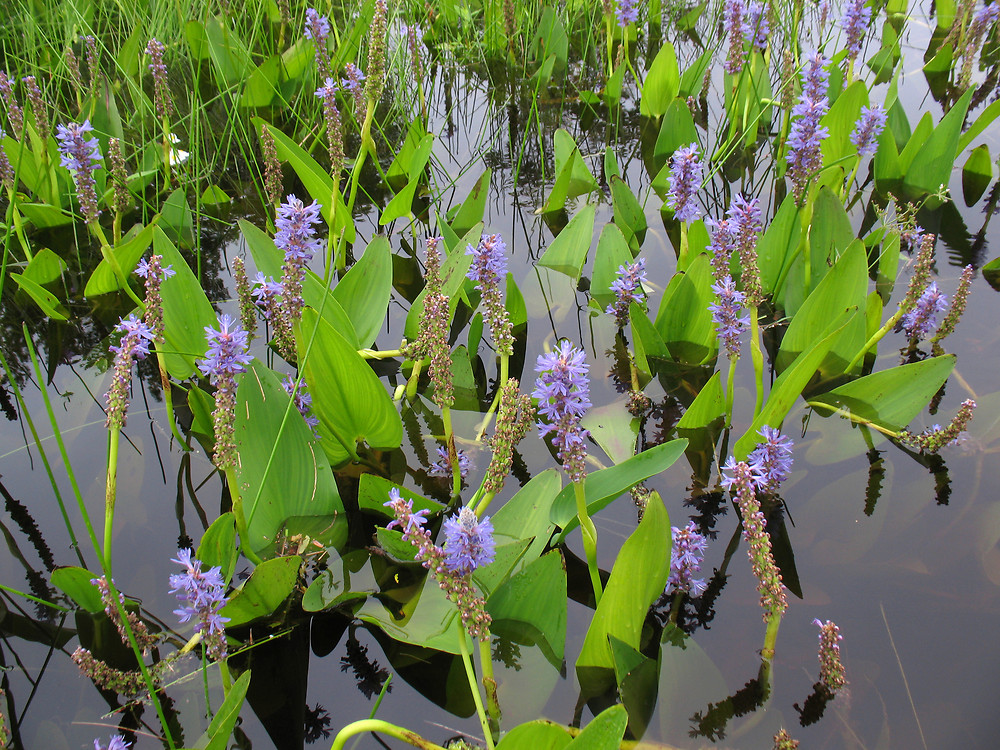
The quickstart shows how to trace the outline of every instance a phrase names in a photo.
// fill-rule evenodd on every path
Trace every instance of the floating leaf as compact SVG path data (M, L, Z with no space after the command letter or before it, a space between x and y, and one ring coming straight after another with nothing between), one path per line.
M302 561L297 555L266 560L256 567L248 580L231 597L219 613L224 617L230 618L226 626L230 629L270 615L287 599L295 587Z
M536 475L491 516L496 535L522 539L534 539L526 555L528 561L537 558L548 543L555 529L555 525L550 518L552 504L562 487L560 473L550 468Z
M628 721L628 717L625 707L621 705L614 705L596 716L567 747L567 750L618 750L621 744Z
M711 289L713 278L710 261L707 255L701 254L693 258L685 272L674 275L664 292L656 319L655 324L672 356L678 361L687 364L700 365L714 359L718 350L718 339L709 306L715 302L715 296Z
M904 185L913 197L918 198L928 194L937 192L940 186L949 184L951 172L955 165L962 128L974 90L970 88L944 115L913 159L908 168L904 167Z
M374 597L369 597L355 616L380 628L390 637L398 641L453 654L459 654L460 620L456 606L448 599L435 581L428 575L409 598L401 602L387 599L385 603Z
M614 223L608 223L603 227L597 246L593 267L590 291L591 297L596 300L603 309L615 301L616 296L610 287L618 277L618 269L622 266L631 263L633 258L622 230Z
M563 728L544 720L537 720L516 726L506 734L496 746L496 750L523 750L528 747L534 750L563 750L574 738Z

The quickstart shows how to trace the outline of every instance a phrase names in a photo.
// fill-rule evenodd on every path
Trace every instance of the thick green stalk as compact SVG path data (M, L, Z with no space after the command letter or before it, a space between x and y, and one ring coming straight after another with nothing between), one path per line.
M772 687L771 683L772 667L778 631L782 619L780 613L776 613L769 618L765 635L764 645L761 652L761 667L759 673L759 679L762 687L766 695L770 693Z
M250 548L248 527L237 477L233 466L226 466L225 473L229 487L237 530L240 536L244 555L256 565L262 564L262 559Z
M574 482L574 493L582 535L584 548L595 598L595 603L599 605L603 592L597 560L597 531L589 514L584 488L584 482Z
M751 358L755 374L756 392L756 401L754 413L754 419L758 416L762 410L764 393L763 372L763 357L760 340L759 312L756 306L752 306L750 311L751 317L751 339L750 343L751 351Z
M355 203L362 169L369 151L375 159L375 152L374 143L371 137L371 129L375 108L374 100L369 100L361 130L361 143L354 167L351 174L350 190L347 211L348 215L352 215L353 208ZM343 270L346 266L346 252L342 251L344 246L340 244L335 261L337 270Z
M849 374L859 363L871 348L875 346L885 335L895 327L904 314L904 310L901 306L886 322L883 326L878 329L866 342L846 367L845 372Z
M104 523L103 550L104 564L109 573L112 569L112 549L113 525L116 501L117 481L117 467L120 430L116 427L112 427L109 432Z
M465 668L466 674L483 731L488 750L494 750L494 742L488 718L485 711L472 664L467 639L467 634L464 628L459 628L459 640L460 654Z
M377 732L391 736L423 750L444 750L446 749L425 739L416 733L402 727L390 724L386 721L373 719L367 719L354 722L346 726L338 733L331 746L331 750L344 750L347 741L350 737L360 734L369 732L373 733Z
M452 499L456 499L460 496L461 490L461 469L459 460L457 455L457 451L452 424L450 406L441 406L444 435L450 462L451 462L453 480L452 493Z
M509 378L509 354L500 354L500 377L497 384L497 388L495 396L486 414L481 422L477 431L476 442L480 442L494 415L498 407L500 396Z
M731 426L732 422L734 399L734 381L737 358L729 358L729 367L727 379L725 402L726 425Z
M482 683L486 696L486 705L490 726L491 733L496 740L499 736L502 713L499 704L496 681L493 669L489 633L487 632L483 638L479 640L479 650L482 675Z

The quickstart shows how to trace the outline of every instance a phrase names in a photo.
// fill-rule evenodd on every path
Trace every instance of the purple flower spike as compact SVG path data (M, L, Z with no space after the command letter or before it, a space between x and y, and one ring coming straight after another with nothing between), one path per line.
M758 431L765 441L752 451L748 457L748 462L752 469L752 480L758 492L775 492L778 487L789 475L792 467L793 441L786 436L781 435L778 429L765 425Z
M913 308L904 314L900 322L901 326L908 336L913 339L925 338L937 327L937 315L947 309L948 303L947 296L940 292L936 286L936 282L932 282L923 292Z
M169 580L171 588L169 593L175 593L182 607L174 611L182 623L197 619L196 631L200 633L210 655L217 660L226 656L225 624L230 618L222 617L219 612L226 603L225 590L225 583L219 566L212 567L207 571L202 571L202 562L194 558L192 549L180 549L177 558L172 560L186 568L183 573L171 575Z
M828 112L829 104L826 94L826 80L829 74L825 69L826 59L819 53L814 53L809 59L803 74L803 90L799 101L793 109L794 120L787 140L788 150L787 160L789 177L792 182L796 202L802 204L811 178L823 167L821 143L829 134L828 129L820 125L820 119Z
M732 359L738 358L740 353L740 335L750 327L750 315L741 316L746 299L745 294L737 290L731 276L727 275L719 283L712 285L711 289L718 297L720 303L708 305L708 309L712 314L718 337L721 344L726 348L728 356Z
M707 585L704 579L697 579L693 576L700 571L700 566L707 547L706 537L697 532L695 522L691 521L682 529L672 526L673 549L671 559L671 570L665 593L684 592L693 597L699 597L705 590Z
M345 66L346 77L341 79L341 86L344 91L356 98L362 97L363 93L363 83L365 79L364 73L353 63L347 63Z
M848 0L841 21L841 25L846 35L846 47L848 51L848 59L852 64L860 52L863 39L871 19L871 9L865 6L864 0Z
M616 11L617 22L620 28L624 28L638 21L639 13L638 5L636 0L618 0Z
M538 413L549 420L548 424L538 420L539 437L543 437L550 432L556 433L553 440L557 448L558 456L572 481L577 482L582 481L586 475L585 461L587 448L586 439L589 433L580 424L581 418L590 407L588 369L583 350L576 350L569 341L564 340L551 352L538 357L535 369L539 374L532 396L538 399Z
M312 400L312 396L306 390L306 385L304 379L299 385L298 391L295 388L295 380L290 376L286 376L282 381L282 385L285 390L293 400L294 404L306 423L311 429L314 437L319 438L318 427L320 423L318 418L312 414L311 408Z
M671 157L671 167L669 177L670 187L667 199L667 205L674 210L676 219L681 222L690 222L697 219L702 215L695 199L696 194L702 179L702 166L699 160L697 143L693 143L688 146L677 150Z
M877 141L887 124L887 113L879 104L869 107L862 108L860 116L850 136L851 142L856 146L859 156L872 155L877 151Z
M635 263L619 266L617 279L610 286L610 290L617 294L615 303L607 307L606 313L615 315L616 323L619 328L623 328L629 323L629 310L631 302L641 303L643 299L642 284L646 281L645 258L640 258Z
M404 539L409 540L414 533L422 532L426 533L423 528L429 511L425 509L418 511L413 511L413 500L403 500L397 487L389 490L389 500L382 505L391 508L397 517L388 524L386 528L398 527L402 530Z
M219 316L219 330L206 326L205 330L209 347L205 358L196 362L203 375L211 378L213 384L217 384L220 379L227 375L245 372L247 366L253 359L247 352L248 342L247 333L227 314Z
M478 519L474 511L464 506L459 513L444 521L443 528L445 539L444 549L445 557L445 565L448 570L459 575L468 575L480 567L493 562L495 555L495 542L493 536L493 527L489 517Z
M149 344L155 340L155 334L144 321L131 314L128 318L122 319L115 329L115 333L121 334L120 343L109 347L115 353L114 364L114 373L111 385L105 396L107 404L107 414L106 427L111 428L120 428L125 425L128 406L128 395L131 378L131 370L133 359L141 359L149 354Z
M56 126L56 138L59 142L59 149L61 156L61 164L72 172L76 183L80 207L88 223L96 222L100 214L97 203L96 189L93 174L96 169L100 168L102 157L97 139L84 137L94 129L86 119L82 124L72 123Z
M468 245L465 254L473 256L472 266L466 276L471 280L477 282L477 290L492 284L499 284L501 279L506 278L507 268L507 248L500 234L483 234L479 245L475 247Z
M729 46L727 58L723 68L731 75L735 75L741 72L745 63L744 38L744 26L747 9L745 0L726 0L723 11L724 19L724 33L728 40Z
M766 48L770 34L770 26L768 16L765 12L764 4L760 2L752 2L747 6L742 25L743 38L753 47L762 51Z

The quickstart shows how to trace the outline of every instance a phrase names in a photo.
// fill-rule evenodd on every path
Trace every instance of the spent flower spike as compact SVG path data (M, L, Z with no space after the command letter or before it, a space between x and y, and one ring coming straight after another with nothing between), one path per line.
M815 618L812 623L820 628L818 653L820 664L819 684L832 696L847 684L846 671L841 660L839 643L842 639L839 628L835 623L829 620L823 622Z

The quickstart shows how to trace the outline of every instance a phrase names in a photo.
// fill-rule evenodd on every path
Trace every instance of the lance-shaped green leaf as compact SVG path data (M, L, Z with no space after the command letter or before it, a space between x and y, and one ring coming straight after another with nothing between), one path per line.
M450 308L452 315L457 304L456 296L463 286L472 261L472 256L465 253L468 245L477 246L480 240L483 226L479 221L462 238L455 236L454 245L447 243L449 249L441 267L441 292L452 300ZM405 326L405 336L411 341L415 341L420 335L420 319L424 306L426 287L423 288L413 302L407 314Z
M434 138L433 134L427 134L422 139L411 156L407 172L410 179L385 207L379 221L381 227L401 217L412 215L411 209L416 190L423 178L423 171L430 156Z
M392 255L388 239L381 234L372 239L362 255L332 291L333 298L339 303L353 324L359 346L363 348L369 347L376 339L384 323L392 290Z
M594 204L588 204L577 213L548 246L537 264L568 275L575 280L579 279L592 241L596 210Z
M557 549L534 561L500 585L488 599L487 609L493 619L492 632L522 645L538 645L548 660L557 668L561 666L564 654L567 614L566 600L567 592L566 572L561 554Z
M507 733L496 746L496 750L522 750L527 747L533 750L563 750L574 738L564 729L554 724L544 720L536 720L515 727Z
M865 376L812 399L808 402L821 413L825 412L821 404L839 408L860 419L896 432L906 426L927 404L948 378L956 362L954 355L943 355L918 362L902 365Z
M131 232L115 247L111 250L126 276L131 273L142 256L152 243L153 237L154 224L152 223L144 227L140 227L137 231ZM117 277L106 259L102 259L89 278L84 291L85 296L91 297L116 291L122 288Z
M39 307L47 316L55 320L66 321L70 314L55 295L31 279L22 274L13 272L9 275L17 284Z
M963 196L967 206L972 206L979 201L992 180L993 164L987 144L981 144L971 152L962 170L962 180Z
M659 669L658 658L649 658L613 635L608 636L614 663L614 675L623 704L628 714L630 735L641 738L646 730L655 709L658 691Z
M103 612L104 607L100 591L96 585L90 582L98 576L83 568L73 566L55 567L50 576L51 582L55 587L68 596L73 602L86 611L93 613Z
M665 113L670 103L677 96L680 83L680 74L675 51L673 45L669 42L664 42L653 61L643 83L640 102L640 114L649 117L659 117Z
M235 439L240 459L236 468L249 535L243 542L256 551L262 550L274 541L275 535L290 516L327 516L345 511L330 467L311 431L288 396L277 375L258 360L254 360L242 376L237 391Z
M237 88L249 75L252 65L249 50L237 34L224 23L225 16L209 16L205 24L205 30L208 46L208 51L217 75L220 89Z
M203 535L196 552L196 558L201 560L205 569L218 566L225 580L231 579L233 571L239 551L236 541L236 533L235 516L231 511L223 514L212 523Z
M715 357L718 349L718 340L709 306L715 302L715 297L711 289L713 279L710 261L707 255L699 254L693 259L684 273L675 275L668 284L663 296L655 324L671 354L678 361L687 364L704 364Z
M782 299L784 282L796 254L801 233L801 220L793 197L790 193L782 203L772 221L758 242L758 263L761 273L762 286L765 292L773 294L777 302Z
M251 670L247 669L240 676L227 692L225 699L215 714L207 730L194 745L195 750L226 750L229 745L229 741L242 709L251 678Z
M449 212L451 228L457 236L468 235L483 219L485 212L485 206L492 174L491 169L486 169L473 186L465 200L453 215ZM460 248L464 252L464 245Z
M617 279L619 268L632 262L633 258L622 230L614 223L608 223L603 228L599 239L594 260L590 291L591 297L595 300L604 308L613 303L616 297L610 286Z
M569 133L563 129L557 129L553 138L555 157L555 180L551 191L542 209L543 214L563 209L568 198L589 193L597 189L598 183L584 161L579 148Z
M830 350L856 310L851 308L835 318L825 331L829 332L809 349L798 356L790 367L782 373L774 383L765 405L751 426L733 447L732 454L738 460L744 460L760 440L759 431L764 425L779 427L784 418Z
M585 494L589 513L593 515L639 482L667 469L682 455L689 442L684 439L677 439L651 448L617 465L588 474L585 480ZM563 529L557 540L561 542L578 524L573 484L569 483L559 494L553 504L551 512L551 520Z
M555 529L555 525L550 518L552 504L562 487L560 472L550 469L537 474L511 498L493 514L492 518L495 534L511 538L534 539L525 557L529 560L537 558L545 548Z
M620 464L634 455L639 426L639 420L631 415L624 407L624 403L619 401L589 409L581 420L581 425L589 431L590 435L604 451L614 464Z
M597 694L601 686L614 683L614 658L608 636L613 636L634 649L639 650L642 629L648 609L663 592L670 570L671 533L668 514L658 494L654 492L650 497L644 516L638 527L624 543L615 561L610 578L595 612L576 663L578 676L590 695Z
M628 721L628 715L624 706L620 705L615 705L602 712L591 721L570 744L566 746L568 750L619 750Z
M706 385L702 387L698 394L676 425L678 430L697 430L705 427L725 413L724 395L721 384L721 372L716 371Z
M619 176L614 176L610 179L614 217L614 222L618 225L629 240L630 245L638 252L640 246L648 225L643 209L627 184Z
M366 442L373 448L389 450L399 446L402 439L402 423L389 395L382 383L353 347L325 320L319 318L315 311L306 308L296 334L297 348L313 402L313 412L320 420L321 443L331 463L337 464L347 460L358 443ZM309 350L309 345L315 330L315 337Z
M956 160L962 128L974 90L970 88L942 118L917 154L905 172L904 185L914 197L936 192L941 185L947 186Z

